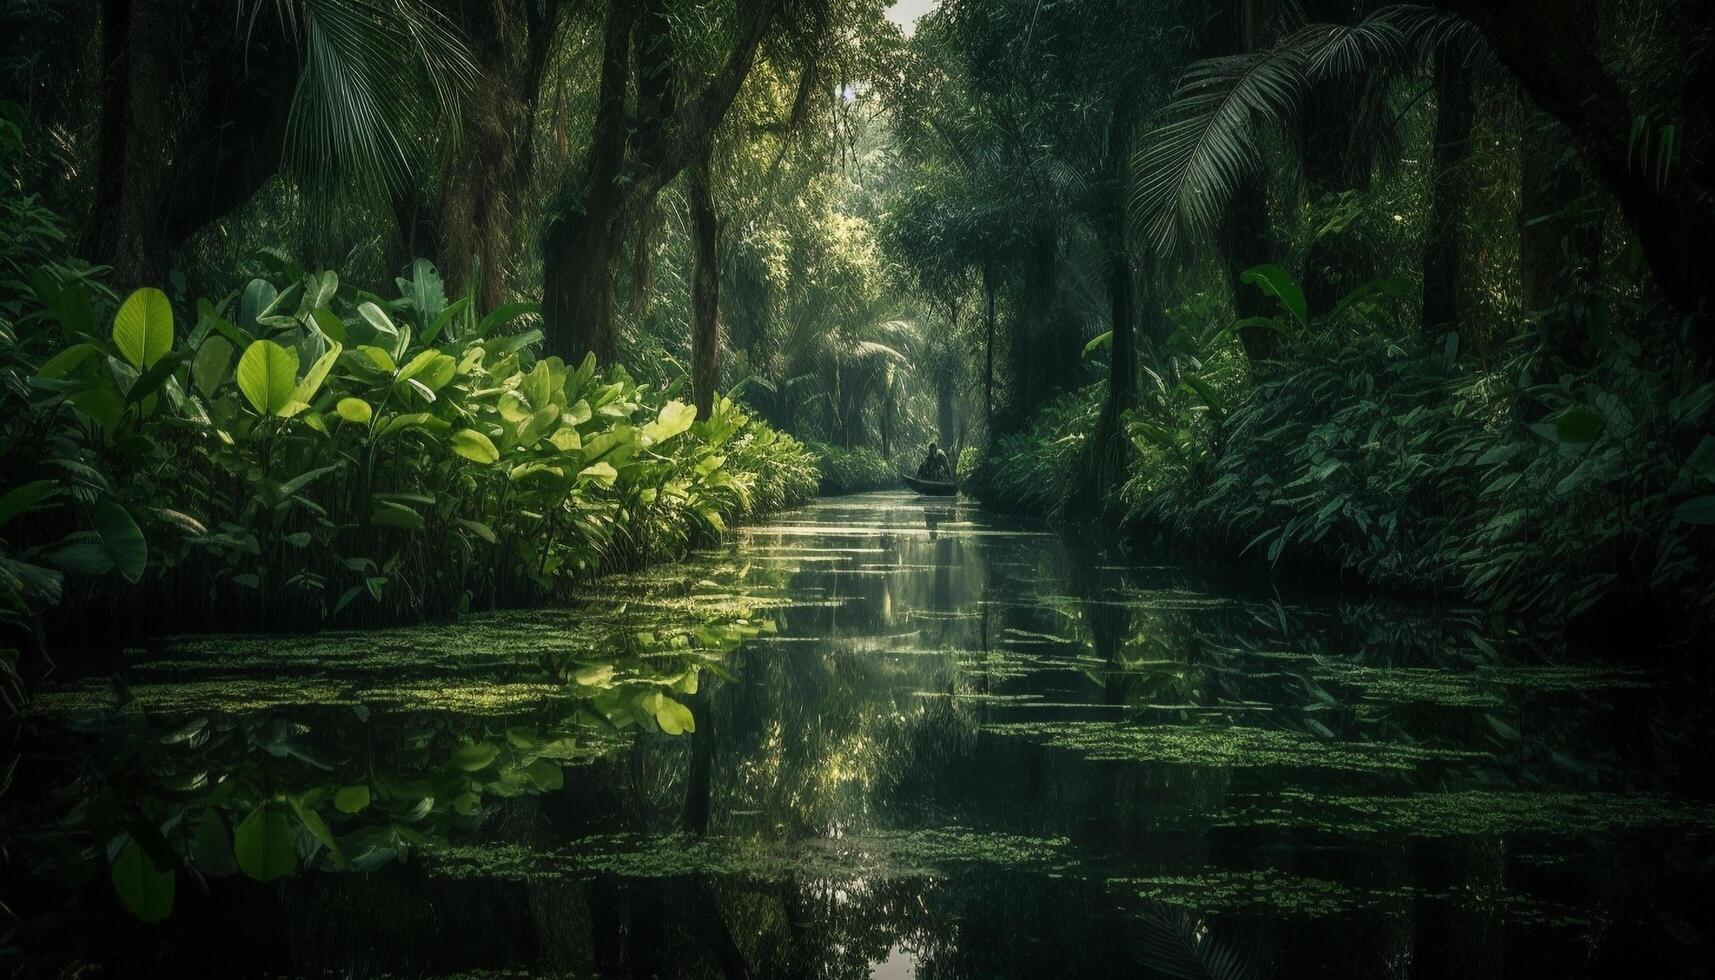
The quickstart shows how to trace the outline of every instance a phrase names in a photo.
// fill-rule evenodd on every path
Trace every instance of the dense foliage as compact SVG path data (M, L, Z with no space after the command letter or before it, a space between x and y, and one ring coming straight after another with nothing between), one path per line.
M6 278L19 292L6 309L4 363L11 403L4 426L5 627L38 646L43 613L60 628L124 642L135 626L309 626L325 622L411 619L558 597L595 575L677 555L751 514L800 502L817 490L817 463L805 448L722 398L707 419L665 386L637 384L620 366L600 373L591 356L575 367L536 352L541 332L517 326L534 315L533 303L510 304L479 316L468 297L449 302L435 268L419 259L389 297L344 285L335 273L280 264L281 289L261 278L223 298L175 302L159 289L141 288L116 304L100 270L55 258L64 233L52 212L38 211L5 246ZM8 195L14 214L31 206Z

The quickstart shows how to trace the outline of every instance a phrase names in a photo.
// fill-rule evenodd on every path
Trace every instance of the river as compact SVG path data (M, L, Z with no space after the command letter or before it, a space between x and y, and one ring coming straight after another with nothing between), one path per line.
M89 678L44 689L23 734L26 755L6 799L9 880L0 896L24 921L0 945L0 963L30 976L96 964L108 975L987 977L1676 975L1706 962L1715 841L1706 750L1676 734L1705 708L1657 674L1614 664L1541 660L1480 611L1334 593L1154 560L960 502L886 493L820 500L680 563L606 581L577 609L473 615L455 625L300 637L177 637L135 652L122 682Z

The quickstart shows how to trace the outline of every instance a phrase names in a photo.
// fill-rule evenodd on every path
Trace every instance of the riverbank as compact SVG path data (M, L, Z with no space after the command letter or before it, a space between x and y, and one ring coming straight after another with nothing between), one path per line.
M1709 564L1711 529L1699 502L1715 477L1715 441L1708 436L1711 385L1662 383L1672 373L1633 354L1612 353L1592 367L1523 391L1508 379L1533 371L1531 355L1486 373L1389 342L1359 339L1306 352L1253 384L1238 373L1226 392L1179 393L1179 400L1147 399L1125 416L1125 478L1094 497L1087 491L1087 442L1097 425L1105 384L1062 396L1040 413L1026 430L1000 439L985 455L967 489L990 506L1075 522L1096 521L1130 534L1167 542L1184 554L1308 573L1395 592L1454 596L1540 624L1546 638L1592 645L1618 644L1645 657L1689 649L1715 616L1715 589Z
M351 287L331 272L284 267L278 284L259 278L225 297L174 300L158 289L140 289L119 301L95 278L38 274L17 344L5 348L5 372L39 393L27 401L10 396L3 435L8 449L0 492L6 603L0 623L16 653L4 664L14 701L20 679L42 672L60 651L96 658L150 635L185 629L289 630L438 620L468 611L565 601L598 575L646 567L717 539L733 524L807 500L817 491L817 458L803 445L718 398L705 418L670 386L640 384L621 367L605 371L538 354L533 303L478 314L467 300L447 301L433 267L420 261L392 298Z

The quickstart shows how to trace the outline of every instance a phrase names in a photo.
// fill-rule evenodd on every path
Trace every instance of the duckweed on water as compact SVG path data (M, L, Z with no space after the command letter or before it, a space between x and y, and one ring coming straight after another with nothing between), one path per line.
M1474 757L1481 754L1394 744L1323 740L1287 731L1243 726L1211 726L1141 725L1108 721L1078 721L1047 723L1002 723L983 726L983 732L1004 736L1028 738L1099 761L1125 761L1232 768L1318 768L1360 772L1410 771L1427 762Z
M1614 833L1673 829L1715 832L1715 805L1666 797L1604 793L1473 790L1400 796L1324 796L1289 790L1280 794L1280 802L1252 809L1230 825L1300 827L1341 834L1400 834L1430 838L1531 833L1561 837L1600 836Z
M1214 871L1192 876L1162 876L1108 879L1109 887L1141 899L1170 905L1201 913L1219 913L1261 909L1298 917L1321 917L1412 897L1409 891L1401 889L1361 889L1325 879L1298 876L1271 869L1243 871Z
M1063 837L1043 838L977 831L955 827L876 832L857 836L780 841L718 836L613 834L586 838L561 851L540 851L517 845L440 846L430 853L430 874L449 877L517 880L609 874L629 878L669 878L695 874L772 881L795 877L842 881L883 878L934 877L958 867L978 865L1000 870L1023 870L1043 873L1070 869L1069 840Z

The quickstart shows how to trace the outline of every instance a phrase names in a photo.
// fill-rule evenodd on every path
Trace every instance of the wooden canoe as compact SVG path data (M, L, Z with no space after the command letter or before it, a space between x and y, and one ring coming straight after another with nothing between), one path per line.
M956 481L942 481L924 480L908 474L902 473L901 478L907 486L921 494L935 496L952 496L957 494L958 488Z

